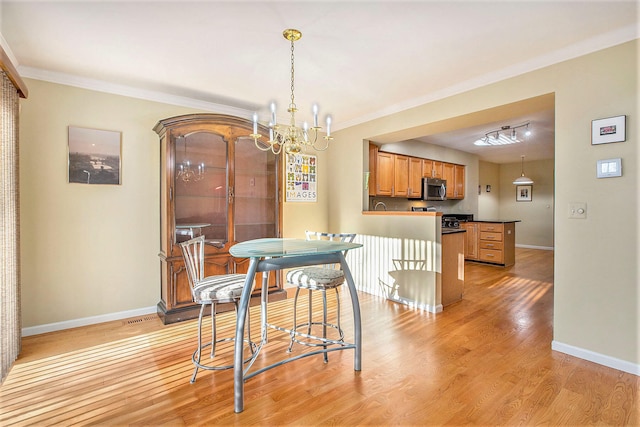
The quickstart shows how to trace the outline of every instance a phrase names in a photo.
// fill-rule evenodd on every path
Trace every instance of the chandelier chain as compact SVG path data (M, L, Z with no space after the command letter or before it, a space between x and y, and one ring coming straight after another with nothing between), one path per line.
M291 101L290 108L294 109L296 108L294 94L294 77L295 73L294 62L294 41L292 38L291 43Z

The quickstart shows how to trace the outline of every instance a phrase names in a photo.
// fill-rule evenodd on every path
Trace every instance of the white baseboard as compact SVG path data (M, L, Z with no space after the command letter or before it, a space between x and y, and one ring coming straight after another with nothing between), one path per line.
M522 248L534 249L547 250L554 250L554 247L540 246L530 245L516 244L515 247Z
M123 319L133 317L156 313L158 308L154 306L137 309L82 318L30 327L22 328L22 337L51 332L83 326Z
M554 340L551 347L554 350L608 367L626 372L640 377L640 364L637 364L612 357L581 348L558 342Z

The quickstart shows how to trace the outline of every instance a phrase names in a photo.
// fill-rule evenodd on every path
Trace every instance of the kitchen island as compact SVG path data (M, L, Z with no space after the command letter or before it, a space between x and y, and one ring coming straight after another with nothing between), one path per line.
M515 264L515 223L521 220L505 220L499 219L477 220L461 223L461 227L467 231L465 249L465 259L467 260L493 264L505 267L510 266Z

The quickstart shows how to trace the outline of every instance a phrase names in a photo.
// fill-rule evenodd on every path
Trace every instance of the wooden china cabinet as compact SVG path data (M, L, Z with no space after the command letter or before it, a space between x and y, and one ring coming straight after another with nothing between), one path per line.
M268 151L260 151L249 136L254 131L251 120L220 114L191 114L160 120L154 128L160 139L160 225L161 299L157 307L158 314L165 324L198 317L199 305L193 303L179 243L199 235L204 235L207 243L205 251L205 274L209 275L247 272L249 260L233 258L228 249L238 242L259 238L281 236L282 200L282 170L279 157ZM269 274L269 299L282 299L287 294L283 291L281 274ZM258 296L263 282L258 274L254 295ZM269 130L260 128L260 132L265 135ZM230 305L219 310L233 309Z

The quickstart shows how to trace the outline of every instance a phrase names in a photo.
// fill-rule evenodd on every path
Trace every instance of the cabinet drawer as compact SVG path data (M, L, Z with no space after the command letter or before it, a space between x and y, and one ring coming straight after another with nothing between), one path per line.
M484 249L480 249L480 255L479 260L484 261L502 264L503 262L503 251L498 250Z
M480 231L491 232L495 232L502 233L503 231L503 224L493 223L480 223Z
M479 243L480 248L483 249L497 250L502 251L503 249L503 242L495 241L491 241L481 240Z
M502 233L494 232L481 231L480 234L480 240L500 241L501 242L503 238L503 237Z

